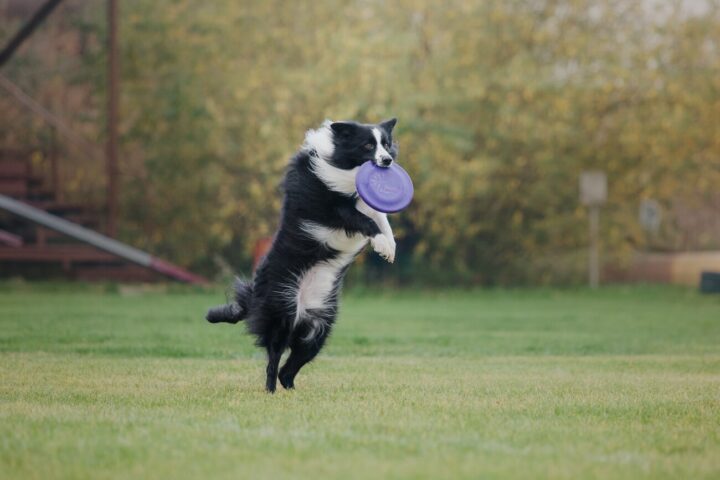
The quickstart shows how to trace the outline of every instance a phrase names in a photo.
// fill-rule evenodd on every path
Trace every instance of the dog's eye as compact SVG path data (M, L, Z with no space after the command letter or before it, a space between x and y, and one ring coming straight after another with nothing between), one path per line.
M374 149L374 145L372 143L368 143L364 145L364 148L369 151L373 150Z

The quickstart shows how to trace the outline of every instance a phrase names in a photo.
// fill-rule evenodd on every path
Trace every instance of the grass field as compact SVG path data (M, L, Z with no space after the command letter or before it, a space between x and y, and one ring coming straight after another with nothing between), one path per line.
M223 294L181 289L153 293L78 286L1 284L0 289L0 478L171 478L175 479L258 478L628 478L720 478L720 298L672 288L607 288L598 292L538 290L347 294L335 333L322 355L296 378L297 390L269 395L263 392L264 358L239 326L204 324L204 309L223 300Z

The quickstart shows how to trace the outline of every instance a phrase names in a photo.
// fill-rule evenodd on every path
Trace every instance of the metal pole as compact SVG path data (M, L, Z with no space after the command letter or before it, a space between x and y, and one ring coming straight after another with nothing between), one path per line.
M589 206L589 235L590 239L589 252L589 262L588 266L589 276L589 286L593 289L598 288L599 282L599 216L600 206Z
M115 238L117 231L118 189L118 127L119 107L118 103L119 91L119 66L117 40L118 29L117 20L118 7L117 0L108 0L107 16L108 14L108 32L107 99L107 197L107 235Z
M153 257L149 254L133 247L127 245L91 230L6 196L0 194L0 209L5 210L48 228L94 246L100 249L142 266L149 266L152 262Z

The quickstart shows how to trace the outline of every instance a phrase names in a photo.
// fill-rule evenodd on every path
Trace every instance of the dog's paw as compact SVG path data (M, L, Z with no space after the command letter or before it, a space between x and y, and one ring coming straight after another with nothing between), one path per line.
M279 380L282 386L286 389L291 390L289 389L294 389L294 378L293 378L288 375L281 372L279 376Z
M396 244L394 238L387 236L383 234L378 234L371 238L371 242L373 249L390 263L394 263L396 248Z

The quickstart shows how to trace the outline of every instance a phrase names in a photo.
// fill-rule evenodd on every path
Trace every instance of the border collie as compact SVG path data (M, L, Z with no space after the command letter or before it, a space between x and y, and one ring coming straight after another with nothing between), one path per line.
M338 312L338 299L344 276L351 263L369 241L373 249L389 262L394 262L396 245L387 216L369 207L357 194L354 181L360 165L369 160L382 167L389 167L397 156L398 148L392 139L392 131L396 123L395 118L376 124L361 124L354 122L324 122L320 128L307 131L303 146L290 161L283 183L284 199L280 225L270 250L255 272L252 282L236 281L234 302L209 309L206 319L212 323L236 323L244 319L249 332L257 337L256 345L267 350L268 357L266 390L274 393L278 377L284 389L294 388L294 380L300 369L318 354L330 333ZM279 369L280 357L288 347L292 351L283 367Z

